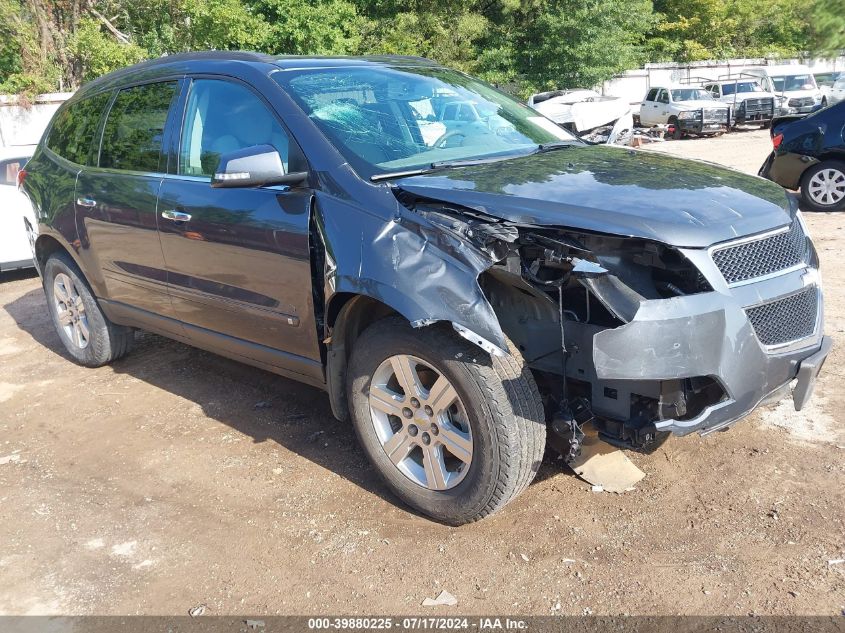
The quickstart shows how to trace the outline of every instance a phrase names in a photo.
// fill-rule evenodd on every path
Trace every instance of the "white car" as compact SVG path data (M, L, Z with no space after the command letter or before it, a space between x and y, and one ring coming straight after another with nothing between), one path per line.
M780 104L780 110L779 114L784 115L809 113L822 104L823 96L816 83L815 78L807 66L796 64L787 64L758 67L744 70L743 74L757 76L767 90L778 95Z
M842 73L829 89L828 100L828 105L833 105L840 102L845 101L845 73Z
M764 89L759 79L750 78L727 78L713 81L703 84L704 89L710 92L714 99L730 105L731 109L731 125L744 124L759 124L766 128L779 111L779 100L775 94Z
M611 124L629 113L631 109L630 104L621 98L601 95L593 90L576 89L574 90L556 90L532 95L527 102L530 107L563 127L580 134L595 128Z
M699 135L709 135L721 133L727 130L729 116L729 105L714 100L710 92L700 87L692 86L676 86L674 87L654 87L650 89L640 107L640 124L647 127L658 125L668 124L674 138L679 138L688 133Z
M12 146L0 148L0 272L30 267L34 266L32 252L24 222L24 217L32 215L32 208L28 198L17 189L17 175L32 155L35 146Z

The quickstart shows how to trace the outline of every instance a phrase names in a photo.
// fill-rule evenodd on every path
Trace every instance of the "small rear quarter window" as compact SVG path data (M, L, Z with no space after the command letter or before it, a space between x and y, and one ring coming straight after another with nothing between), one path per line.
M97 141L96 136L102 114L111 96L111 92L104 92L70 104L62 109L56 116L46 142L48 148L60 156L74 163L82 165L91 165L96 152Z

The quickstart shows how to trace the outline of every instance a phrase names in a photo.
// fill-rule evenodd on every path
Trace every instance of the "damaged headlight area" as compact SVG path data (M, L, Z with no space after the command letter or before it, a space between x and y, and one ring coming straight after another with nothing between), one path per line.
M485 212L415 198L410 207L475 251L489 258L490 265L479 277L479 283L507 336L520 351L538 382L552 436L571 434L555 444L559 448L577 440L577 426L589 420L610 443L641 450L654 448L669 434L658 430L661 420L690 420L727 397L718 379L708 376L681 376L660 380L602 380L597 374L593 354L594 335L633 321L643 302L668 300L713 291L703 274L677 249L654 241L573 230L517 225L491 217ZM569 421L561 429L560 417ZM633 346L647 341L632 341Z
M593 337L604 329L620 327L634 319L642 301L663 300L712 291L710 284L690 261L674 248L646 240L594 234L521 228L509 254L485 273L480 281L507 335L515 342L533 371L543 394L552 434L567 434L569 427L558 428L559 412L574 412L581 423L591 421L606 441L630 448L653 449L669 434L658 431L655 423L668 419L689 420L727 396L717 380L707 376L687 377L658 381L607 381L597 377L593 356Z

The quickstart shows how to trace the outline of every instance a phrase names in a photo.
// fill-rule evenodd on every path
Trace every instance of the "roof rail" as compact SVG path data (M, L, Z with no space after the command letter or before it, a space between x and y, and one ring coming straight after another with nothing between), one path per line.
M695 76L691 76L686 78L678 80L676 83L683 85L701 84L714 81L712 78Z
M724 81L731 80L738 81L744 79L748 79L759 80L761 76L743 72L736 73L729 73L725 75L720 75L716 81Z

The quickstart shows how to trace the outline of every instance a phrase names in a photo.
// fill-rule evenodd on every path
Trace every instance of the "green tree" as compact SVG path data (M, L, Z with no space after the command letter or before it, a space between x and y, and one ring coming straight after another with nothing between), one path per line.
M71 35L67 44L68 57L81 69L81 81L88 81L118 68L136 63L144 59L148 55L147 51L132 42L122 43L117 40L110 34L104 32L99 22L89 18L81 19L80 24L76 32Z
M512 70L515 74L512 80L522 85L521 92L552 88L589 87L625 69L635 67L645 59L643 51L644 33L651 27L653 20L650 0L587 0L580 2L569 0L554 0L550 2L527 0L514 15L516 24L499 38L500 59L513 64Z
M308 3L297 0L251 0L253 9L268 26L262 41L256 48L275 54L312 54L325 55L338 54L342 55L358 53L361 39L361 31L365 24L354 3L348 0L316 0Z

